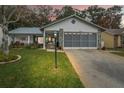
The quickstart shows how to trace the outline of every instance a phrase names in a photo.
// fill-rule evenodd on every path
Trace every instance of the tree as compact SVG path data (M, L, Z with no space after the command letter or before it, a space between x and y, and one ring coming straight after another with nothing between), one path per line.
M1 22L3 33L3 43L2 45L3 53L6 55L10 54L9 53L8 38L8 26L10 23L14 23L18 21L20 17L21 13L21 7L19 6L2 6L0 7L1 11L1 16L0 14L1 18ZM13 17L15 14L16 17L12 19L12 15ZM17 12L18 11L20 12Z
M121 20L122 15L121 12L121 8L123 7L119 6L113 6L107 9L105 9L101 7L94 5L96 6L92 6L88 7L89 8L84 11L83 11L82 15L84 12L85 16L83 17L87 17L91 19L91 23L92 22L103 27L108 28L114 29L115 28L119 28Z
M119 6L115 6L108 8L106 11L106 16L105 14L106 18L107 19L109 20L105 20L108 25L108 27L106 27L111 29L112 28L120 28L121 18L122 17L121 8L123 7Z
M26 26L27 27L40 26L38 17L37 13L34 12L37 10L33 9L32 9L28 6L21 6L21 11L22 9L21 16L18 22L10 24L9 27L10 30L18 27L22 27ZM14 16L13 16L12 19L16 17Z
M57 15L58 14L56 19L59 19L64 18L71 15L75 14L75 10L70 6L65 6L59 11L57 11Z
M92 20L90 21L96 24L100 25L100 22L99 22L105 11L105 9L101 7L98 7L96 4L95 6L91 6L87 8L89 9L86 9L83 11L82 12L83 15L85 15L84 18L88 17L90 19Z
M39 22L40 22L40 26L50 23L52 18L54 15L54 11L52 7L50 6L45 5L41 6L38 6L37 9L38 13L37 11Z

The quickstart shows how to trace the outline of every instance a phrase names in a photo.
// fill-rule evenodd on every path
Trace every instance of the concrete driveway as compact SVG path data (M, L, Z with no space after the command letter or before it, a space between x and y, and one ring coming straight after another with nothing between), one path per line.
M109 88L124 87L124 57L116 56L118 55L110 54L109 52L105 52L97 50L71 50L67 49L69 50L65 50L65 52L70 60L75 69L79 76L85 87L89 87L91 88L95 87L100 88Z

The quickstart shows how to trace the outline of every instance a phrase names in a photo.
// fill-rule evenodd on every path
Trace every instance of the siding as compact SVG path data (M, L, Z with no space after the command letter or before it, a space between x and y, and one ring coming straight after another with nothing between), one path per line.
M104 42L106 48L114 48L114 36L105 32L102 32L101 34L101 38Z
M54 31L55 30L60 31L58 30L63 29L64 32L98 32L98 28L94 27L91 25L76 18L70 18L68 19L63 21L50 26L45 28L44 30L46 31L50 30ZM75 20L75 24L72 23L72 20Z
M122 47L121 40L121 36L118 36L118 47Z

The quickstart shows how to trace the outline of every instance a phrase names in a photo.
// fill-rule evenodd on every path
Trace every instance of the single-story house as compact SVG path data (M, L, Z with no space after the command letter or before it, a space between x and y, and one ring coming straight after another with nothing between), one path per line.
M57 42L58 46L64 49L95 49L100 48L101 44L101 32L105 31L105 29L104 28L97 25L91 22L87 21L80 17L76 15L72 15L67 17L53 22L47 25L43 26L39 29L40 28L29 28L25 27L21 28L18 28L9 32L10 36L12 37L12 41L17 42L15 41L19 41L26 44L34 43L35 39L38 42L43 43L43 48L46 49L50 48L54 48L55 43L55 39L54 34L56 31L57 35Z
M106 31L102 32L101 37L102 37L102 41L104 41L104 44L106 48L113 48L124 47L124 28L120 29L107 29Z
M44 46L43 44L44 49L47 48L53 48L54 46L54 32L56 31L58 35L57 40L59 42L59 46L63 48L64 49L95 49L100 48L101 44L101 32L105 30L104 28L97 25L91 22L87 21L80 17L76 15L72 15L67 17L56 21L42 27L41 28L41 29L44 33Z
M9 41L14 43L18 42L22 44L27 44L27 45L35 43L39 44L43 44L43 33L40 29L39 27L21 27L16 29L15 29L11 31L9 31L9 35L11 38L10 37Z

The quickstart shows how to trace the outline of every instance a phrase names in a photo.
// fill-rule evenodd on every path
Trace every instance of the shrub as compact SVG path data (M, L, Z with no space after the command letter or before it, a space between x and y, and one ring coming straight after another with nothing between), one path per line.
M106 50L106 47L102 47L102 50Z
M28 49L35 48L41 48L43 46L39 44L32 44L31 45L27 45L24 47Z
M17 41L16 42L11 44L10 47L13 48L23 48L24 47L24 43L19 43L21 42Z

